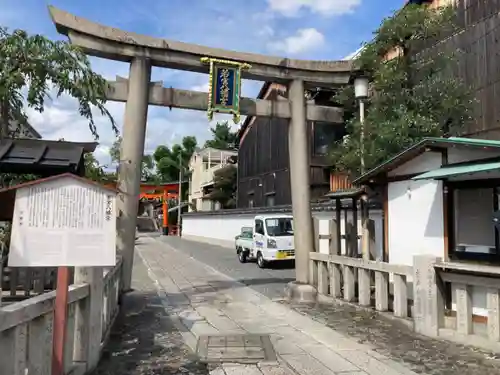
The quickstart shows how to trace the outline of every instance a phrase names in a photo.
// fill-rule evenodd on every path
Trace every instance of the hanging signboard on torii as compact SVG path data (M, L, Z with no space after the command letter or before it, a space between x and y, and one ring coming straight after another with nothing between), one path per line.
M249 64L206 57L200 60L206 64L210 64L209 77L209 82L208 103L207 114L210 121L212 120L214 112L233 114L233 123L238 124L240 120L240 106L241 84L241 70L252 68Z

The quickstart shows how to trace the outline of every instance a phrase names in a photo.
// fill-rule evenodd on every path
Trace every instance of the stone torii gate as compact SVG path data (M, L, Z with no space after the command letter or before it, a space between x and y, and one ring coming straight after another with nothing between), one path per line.
M130 63L129 79L118 78L110 84L107 100L126 102L118 183L119 196L118 205L119 214L117 247L124 257L123 291L130 290L135 240L135 230L140 180L140 167L143 154L147 119L148 105L152 105L199 110L207 110L209 97L206 93L165 88L162 83L150 82L152 66L203 73L209 73L209 68L200 58L207 57L251 64L249 69L241 70L242 78L281 83L288 86L288 100L260 100L241 98L240 111L242 115L286 118L290 120L289 137L291 187L295 230L296 280L289 288L290 294L306 300L315 297L315 289L309 286L309 253L314 246L309 184L309 168L307 120L343 124L343 114L341 109L314 105L305 99L305 89L315 87L335 87L348 84L354 71L351 61L322 61L300 60L237 52L156 38L124 31L92 22L51 6L50 13L59 33L67 36L72 44L76 45L89 55Z

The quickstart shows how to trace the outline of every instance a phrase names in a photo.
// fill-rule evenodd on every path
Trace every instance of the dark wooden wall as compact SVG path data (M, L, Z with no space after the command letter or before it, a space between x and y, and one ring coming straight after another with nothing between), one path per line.
M237 208L248 208L252 199L254 207L262 207L266 205L267 196L274 196L272 205L284 205L291 204L291 195L289 165L288 132L288 120L276 118L260 118L255 120L240 143L238 157L238 175ZM309 122L310 168L311 198L317 199L329 192L330 167L331 163L328 157L314 155L314 126L320 126ZM321 97L326 99L315 102L323 105L333 93L323 93ZM345 131L345 126L337 124L327 124L341 130L339 134L343 135ZM276 99L276 92L270 94L269 99ZM332 136L331 132L327 136Z
M476 138L495 139L500 139L500 15L500 0L456 0L456 7L457 22L462 31L446 39L426 52L431 53L446 50L456 54L458 64L455 64L454 72L471 90L476 100L474 104L473 121L464 125L457 135Z
M254 200L254 207L265 206L265 195L274 193L275 205L289 204L291 200L288 155L287 120L283 119L257 118L248 131L240 146L238 154L238 197L237 204L239 208L249 207L250 200Z

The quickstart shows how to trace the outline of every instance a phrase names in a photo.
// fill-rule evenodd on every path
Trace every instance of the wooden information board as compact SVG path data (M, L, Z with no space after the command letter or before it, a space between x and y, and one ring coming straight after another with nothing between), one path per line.
M116 262L116 193L110 190L79 178L61 177L22 187L16 190L16 194L8 266L13 267L103 266L114 266Z

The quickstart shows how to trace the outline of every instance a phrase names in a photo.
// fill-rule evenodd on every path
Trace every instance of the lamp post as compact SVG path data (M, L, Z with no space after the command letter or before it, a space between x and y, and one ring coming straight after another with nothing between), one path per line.
M365 129L365 101L368 97L368 92L369 80L367 76L362 75L355 78L354 82L355 96L359 103L361 132L360 130L360 155L361 173L363 174L365 171L365 151L364 147Z

